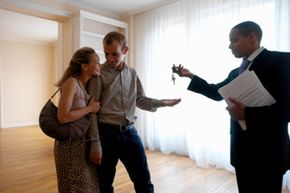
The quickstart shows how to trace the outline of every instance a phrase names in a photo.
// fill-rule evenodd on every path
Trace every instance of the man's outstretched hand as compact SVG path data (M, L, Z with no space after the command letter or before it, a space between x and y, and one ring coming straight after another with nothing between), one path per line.
M180 99L163 99L161 100L165 106L175 106L177 104L182 100Z

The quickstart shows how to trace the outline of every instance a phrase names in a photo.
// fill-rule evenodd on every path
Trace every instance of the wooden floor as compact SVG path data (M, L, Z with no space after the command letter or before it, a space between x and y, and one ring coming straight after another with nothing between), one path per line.
M29 127L25 128L5 129L0 129L0 193L57 193L56 182L56 178L53 154L53 140L42 134L38 127ZM205 169L197 168L194 161L186 157L171 155L165 155L158 152L147 151L149 165L156 193L238 193L235 179L235 175L227 171L213 168ZM133 186L122 164L119 163L115 183L115 193L134 193ZM287 190L282 193L289 193Z

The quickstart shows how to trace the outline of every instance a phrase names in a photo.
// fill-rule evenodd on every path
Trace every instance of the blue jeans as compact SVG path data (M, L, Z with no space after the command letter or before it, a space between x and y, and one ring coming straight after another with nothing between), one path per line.
M150 174L148 167L147 160L144 148L140 138L137 133L135 128L132 124L129 129L125 131L116 130L115 128L110 125L99 123L99 130L101 142L102 147L103 155L102 161L100 167L98 168L100 188L100 193L114 193L113 183L116 171L116 166L119 159L124 165L128 173L131 180L134 184L134 188L136 193L154 193L153 183L151 183Z

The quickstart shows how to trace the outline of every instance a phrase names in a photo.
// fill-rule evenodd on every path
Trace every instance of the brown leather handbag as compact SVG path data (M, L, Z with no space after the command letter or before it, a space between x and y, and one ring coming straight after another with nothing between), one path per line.
M85 136L88 129L90 125L90 122L88 116L85 116L77 120L68 123L62 124L58 121L57 114L58 110L56 106L51 100L56 94L60 89L58 89L45 104L42 109L39 116L39 125L43 133L52 138L63 141L64 140L72 140L79 139Z

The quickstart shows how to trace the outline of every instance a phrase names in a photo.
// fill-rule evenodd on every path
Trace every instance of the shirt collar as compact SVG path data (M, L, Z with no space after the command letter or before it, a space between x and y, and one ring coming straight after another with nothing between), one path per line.
M124 69L128 68L127 64L124 62L123 61L123 65L121 69L116 69L112 67L106 62L105 62L102 68L105 70L107 70L111 72L116 71L122 71Z
M247 59L248 60L251 62L266 48L263 47L261 47L259 48L252 53Z

